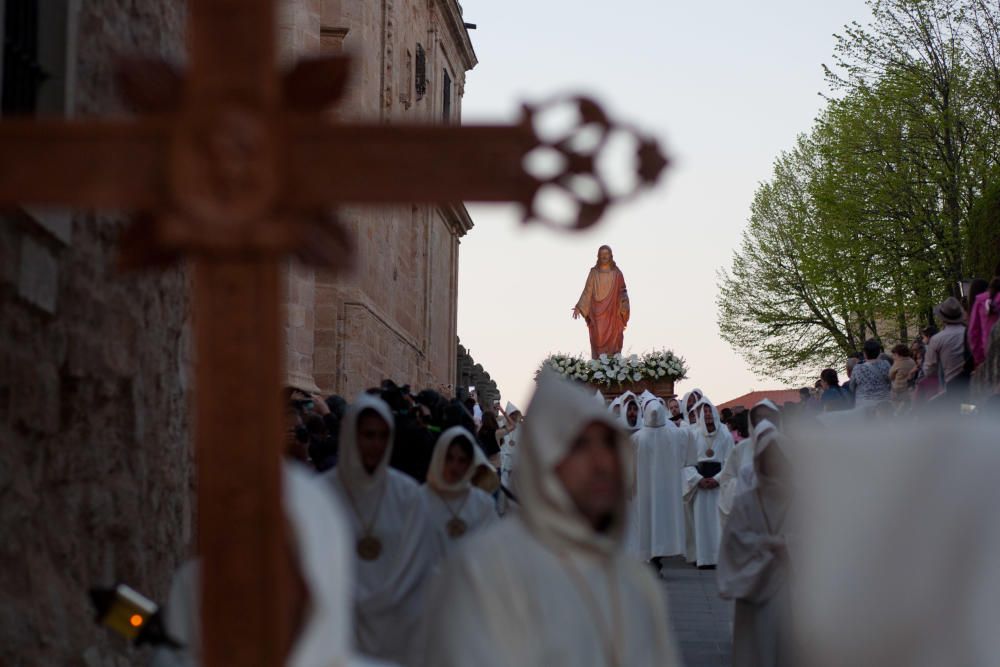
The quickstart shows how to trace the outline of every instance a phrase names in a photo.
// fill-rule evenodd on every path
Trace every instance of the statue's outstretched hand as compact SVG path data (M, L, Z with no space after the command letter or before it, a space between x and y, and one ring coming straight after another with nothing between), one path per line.
M572 310L572 318L575 320L579 318L581 314L581 313L578 307L574 307Z

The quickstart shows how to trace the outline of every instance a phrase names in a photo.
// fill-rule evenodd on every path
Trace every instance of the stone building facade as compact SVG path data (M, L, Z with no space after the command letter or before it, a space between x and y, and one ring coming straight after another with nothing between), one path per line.
M10 667L56 665L92 667L141 663L142 657L94 623L87 589L123 580L152 596L164 596L171 574L192 543L193 467L188 444L187 397L189 346L187 279L182 269L143 275L121 275L116 269L116 240L125 220L110 215L79 214L32 208L0 217L0 664ZM183 7L172 0L0 0L0 23L4 23L3 114L104 115L123 112L113 90L112 59L115 54L140 51L173 59L182 58Z
M351 231L356 244L356 271L342 278L298 266L290 268L287 341L290 373L302 382L349 397L387 377L424 388L452 385L457 371L457 297L459 241L473 226L463 203L446 206L415 206L340 210L339 215ZM320 3L319 30L323 51L350 53L356 61L347 95L336 111L339 118L387 123L460 123L466 72L475 66L476 58L457 0L325 0Z
M87 589L121 580L156 599L164 598L173 570L192 552L195 483L188 418L191 353L187 272L181 267L149 274L120 275L116 270L117 239L126 222L122 217L28 208L0 215L0 666L122 667L146 662L145 657L94 623ZM349 279L339 280L297 265L289 265L286 307L289 371L328 390L349 394L388 375L417 384L451 383L456 376L456 308L458 239L472 227L463 205L449 206L341 212L358 238L358 271ZM282 54L288 58L344 49L357 55L357 69L342 116L384 121L458 122L465 73L476 60L456 0L283 0L280 17ZM183 61L184 2L165 0L0 0L0 34L5 35L2 114L110 115L126 112L113 91L113 57L138 52ZM253 406L234 406L234 419Z
M469 349L468 351L460 342L458 346L457 371L457 395L464 400L469 394L469 389L474 387L479 404L484 410L492 408L494 401L502 399L498 386L481 364L477 363Z

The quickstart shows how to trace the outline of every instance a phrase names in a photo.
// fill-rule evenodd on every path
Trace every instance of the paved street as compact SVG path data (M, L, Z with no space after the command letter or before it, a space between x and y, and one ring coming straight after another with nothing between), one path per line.
M732 604L718 597L714 570L699 570L688 564L681 558L665 560L662 572L668 591L672 624L681 650L685 667L728 667L731 663L731 632Z

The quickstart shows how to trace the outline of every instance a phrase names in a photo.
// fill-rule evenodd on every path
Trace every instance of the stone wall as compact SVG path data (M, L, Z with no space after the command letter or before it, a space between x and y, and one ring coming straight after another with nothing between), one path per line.
M471 353L463 345L459 344L457 350L457 374L456 384L458 397L462 399L467 398L469 387L475 387L479 403L484 409L492 409L493 402L502 398L498 386L481 364L476 363Z
M420 387L452 384L456 373L458 244L473 224L462 204L441 207L417 206L342 210L340 214L355 238L357 249L356 271L352 276L336 278L319 271L316 276L313 378L324 391L350 396L388 377ZM338 118L382 122L444 122L446 71L451 96L449 122L459 123L466 71L475 65L475 56L455 0L323 0L321 18L323 48L352 54L356 60L346 99L336 112ZM426 83L419 86L417 73L420 50L425 61Z
M186 273L179 269L145 275L121 275L115 270L117 238L126 221L105 215L76 215L34 209L4 216L0 223L0 661L4 667L47 665L91 667L142 664L146 658L95 624L86 591L92 586L122 581L161 601L175 567L191 552L194 478L187 413L191 355ZM338 281L290 263L286 301L289 371L306 376L314 372L324 389L351 393L388 375L418 384L451 383L455 375L455 316L458 240L472 224L460 205L344 212L357 237L359 270L351 280ZM456 0L285 0L280 17L283 57L349 47L360 59L343 116L440 122L444 68L452 81L451 121L458 122L465 71L474 66L474 56L458 17ZM183 60L183 3L173 0L52 0L44 4L70 17L45 41L46 58L63 61L43 88L44 112L109 115L125 111L114 95L111 59L121 53L141 53ZM428 79L425 95L417 96L412 75L417 41L426 48Z
M189 450L186 394L189 360L187 279L180 269L146 275L122 275L116 271L116 242L124 220L109 217L34 210L0 218L0 663L6 667L128 665L143 663L144 657L95 624L87 593L90 586L125 581L154 598L164 597L172 572L192 543L193 467ZM180 58L184 4L168 0L85 0L42 3L47 11L62 12L61 18L42 22L48 44L65 59L41 95L41 113L105 114L122 110L114 97L110 63L114 54L138 51Z

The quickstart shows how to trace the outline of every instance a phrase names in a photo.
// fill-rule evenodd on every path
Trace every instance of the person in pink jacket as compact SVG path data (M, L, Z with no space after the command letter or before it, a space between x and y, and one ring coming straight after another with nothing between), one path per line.
M988 290L977 296L970 309L968 334L969 347L977 367L984 361L987 351L990 332L1000 318L1000 264L998 264Z

